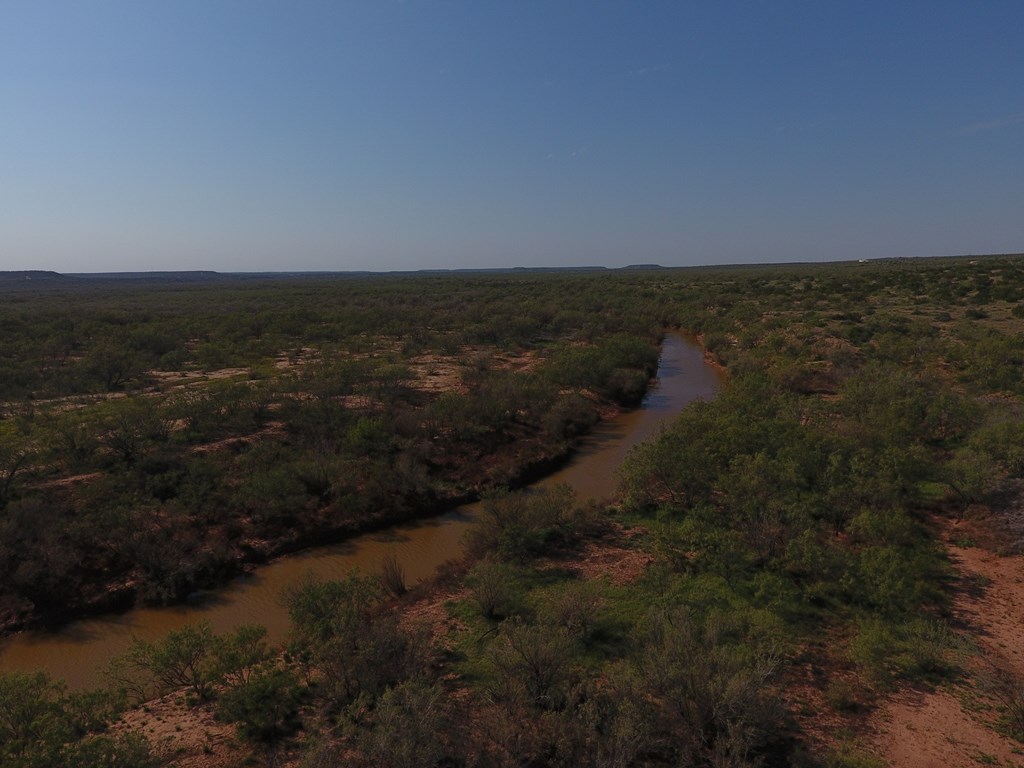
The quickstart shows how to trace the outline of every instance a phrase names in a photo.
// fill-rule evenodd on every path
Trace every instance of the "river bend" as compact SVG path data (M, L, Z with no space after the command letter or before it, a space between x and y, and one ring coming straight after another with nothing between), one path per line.
M44 670L76 689L102 684L101 670L113 657L127 649L134 638L153 640L190 623L206 619L219 634L249 622L266 625L272 643L284 638L289 618L280 598L283 588L310 573L322 578L339 578L355 566L365 573L377 572L384 556L393 551L398 557L410 583L430 576L439 565L462 554L464 533L473 523L475 505L465 505L429 520L398 525L386 530L356 536L342 543L308 550L268 563L187 605L162 608L137 608L124 613L76 620L58 630L25 632L0 642L0 671ZM665 336L656 382L639 408L599 424L584 440L569 462L560 470L538 482L537 487L565 483L574 488L580 501L604 498L614 494L618 470L630 448L650 437L690 401L713 397L719 382L719 373L705 362L701 348L681 334L671 333Z

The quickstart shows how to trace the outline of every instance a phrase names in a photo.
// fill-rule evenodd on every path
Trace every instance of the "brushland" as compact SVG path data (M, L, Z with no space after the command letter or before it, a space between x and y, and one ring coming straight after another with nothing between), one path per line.
M138 603L170 603L226 580L250 563L358 531L436 512L494 487L518 484L557 463L603 414L639 401L656 369L662 322L657 305L639 310L637 281L592 279L577 278L393 277L317 279L89 280L52 279L33 291L16 282L0 310L3 345L0 358L0 631Z
M0 741L4 765L277 764L305 765L873 766L892 758L873 738L874 718L905 690L947 692L972 703L964 717L997 736L1008 761L1019 747L1021 683L1012 666L989 653L979 667L974 627L958 620L958 573L948 554L949 531L971 531L1012 558L1024 468L1024 258L985 258L584 274L421 277L153 289L137 306L118 292L86 294L97 319L111 311L108 331L145 339L148 324L182 328L163 347L172 379L149 359L126 378L70 376L92 369L93 342L41 358L42 332L2 359L21 373L5 421L4 569L14 612L33 599L23 567L45 574L71 546L74 526L31 526L63 498L80 526L112 508L89 500L115 498L142 542L109 544L101 517L91 540L121 568L144 598L146 549L163 530L194 531L227 547L338 526L322 518L347 508L392 509L358 471L386 467L389 491L441 500L496 487L564 448L608 403L636 401L653 369L652 349L663 327L679 326L699 337L728 380L716 400L691 404L656 440L634 451L622 469L620 497L612 506L577 505L567 491L489 493L466 560L409 591L398 564L336 582L297 583L288 598L293 628L287 648L269 648L256 625L217 637L202 623L134 647L109 670L109 690L73 695L41 674L0 677ZM7 306L4 324L28 334L67 313L44 291ZM125 451L117 428L126 413L165 414L162 430L129 430L143 450ZM230 393L193 426L180 402L206 403L223 387ZM424 361L458 371L454 382L431 391ZM210 471L209 496L181 489ZM352 366L372 366L377 379L342 376ZM228 406L265 393L261 406ZM82 465L70 462L75 444L83 444ZM236 380L213 374L239 368Z

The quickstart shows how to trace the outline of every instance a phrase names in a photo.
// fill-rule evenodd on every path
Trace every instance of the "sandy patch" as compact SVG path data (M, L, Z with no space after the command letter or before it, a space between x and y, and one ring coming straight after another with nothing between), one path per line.
M415 378L408 385L417 390L438 394L446 392L466 392L467 388L462 381L462 376L465 366L457 363L454 358L441 355L419 355L409 360L409 366L415 374Z
M982 765L1024 766L1024 760L1016 744L978 721L977 715L967 712L959 699L947 691L938 690L929 692L910 691L901 693L882 706L874 719L877 730L875 741L881 755L888 765L904 768L970 768Z
M192 384L214 380L221 380L233 378L241 378L248 379L250 372L249 368L234 367L211 370L183 371L148 371L146 375L156 381L158 385L168 385L163 389L176 389Z
M469 629L464 622L450 614L447 607L449 603L465 600L469 595L469 589L462 587L453 589L430 592L426 598L402 608L398 615L399 623L402 629L415 636L422 631L426 631L436 649L440 651L449 652L453 650L453 639Z
M1003 668L1024 677L1024 555L1002 557L977 547L959 547L951 543L964 535L960 524L940 520L940 532L947 545L949 556L960 576L953 595L952 622L955 629L977 644L980 654L966 662L970 676L953 690L904 691L885 702L870 718L874 746L887 763L896 766L957 768L982 765L1024 766L1024 745L995 731L996 704L981 687L980 681L995 668Z
M977 547L961 547L950 546L949 555L965 583L965 588L957 590L954 602L955 616L968 628L988 656L1006 665L1016 674L1024 676L1024 586L1024 557L1017 555L1002 557Z
M247 435L225 438L194 446L192 452L198 454L214 453L248 445L254 445L262 441L273 439L281 440L285 438L287 434L284 422L271 422L251 434Z
M304 347L295 351L281 353L275 358L274 367L279 370L286 370L309 363L319 358L319 353L316 349L309 347Z
M597 542L587 541L578 556L579 560L571 564L571 568L579 574L582 579L591 580L606 579L614 584L624 585L636 582L645 574L654 559L652 553L611 542Z
M74 485L78 483L93 481L103 477L103 472L90 472L65 477L34 484L29 486L35 490L54 489L66 488Z
M452 356L436 354L426 354L413 357L408 360L408 365L415 375L414 379L409 382L409 386L420 391L438 394L446 392L456 392L464 393L469 390L463 379L464 375L471 367L473 358L484 360L487 367L496 370L519 372L532 370L536 366L538 359L536 353L529 351L518 353L496 353L492 350L473 347L464 347L458 358Z
M185 705L182 692L175 692L130 711L111 729L115 732L135 732L144 735L150 742L154 755L163 762L182 768L224 768L240 764L240 754L233 725L216 722L210 705L192 708Z
M540 567L551 566L575 572L583 581L606 580L617 585L624 585L636 582L645 574L654 559L653 555L639 547L637 540L643 533L642 529L626 528L618 523L611 522L607 533L599 538L586 538L579 547L551 558L546 558L539 563Z

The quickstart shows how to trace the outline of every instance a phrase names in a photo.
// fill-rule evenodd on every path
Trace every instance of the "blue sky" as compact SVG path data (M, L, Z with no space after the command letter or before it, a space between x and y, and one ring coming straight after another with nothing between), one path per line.
M1024 251L1024 2L712 1L705 2L510 0L332 2L241 0L0 0L0 269L91 271L171 269L290 270L393 269L657 263L668 265L793 261Z

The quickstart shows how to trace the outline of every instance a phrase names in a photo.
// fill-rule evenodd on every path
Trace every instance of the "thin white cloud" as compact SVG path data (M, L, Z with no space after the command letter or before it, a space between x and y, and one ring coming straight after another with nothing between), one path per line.
M570 150L565 150L558 152L550 152L545 155L545 160L560 160L564 158L572 159L581 158L590 152L590 145L582 145Z
M990 121L976 122L963 127L959 132L961 134L969 134L1002 129L1016 125L1024 124L1024 113L1018 113L1004 118Z

